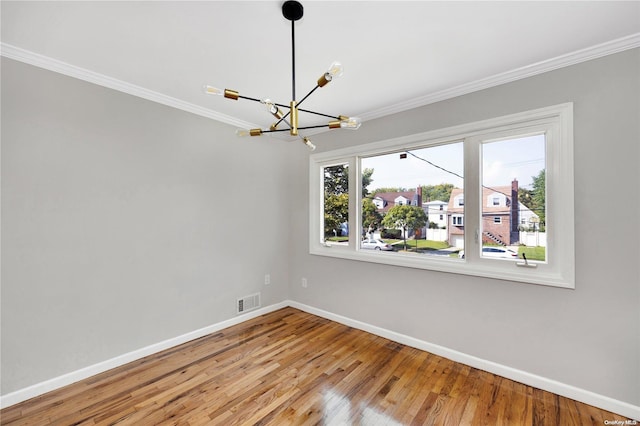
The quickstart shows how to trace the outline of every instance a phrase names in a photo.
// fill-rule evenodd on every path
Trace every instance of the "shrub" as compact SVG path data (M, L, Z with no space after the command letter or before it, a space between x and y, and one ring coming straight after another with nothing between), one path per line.
M402 239L402 230L396 229L383 229L381 234L382 238L401 239Z

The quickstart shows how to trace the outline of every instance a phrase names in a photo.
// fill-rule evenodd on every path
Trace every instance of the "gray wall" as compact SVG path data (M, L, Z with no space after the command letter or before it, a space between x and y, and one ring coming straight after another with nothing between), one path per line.
M292 300L483 358L640 406L640 295L639 256L640 180L638 171L640 136L640 51L636 49L365 123L358 132L327 133L313 138L320 150L334 149L416 133L566 102L574 102L575 178L576 289L572 290L329 258L308 255L308 216L306 210L294 216L290 271ZM307 199L308 181L307 153L297 151L293 199ZM308 278L309 288L301 288L301 277Z
M2 395L235 316L235 298L262 290L263 306L285 300L288 292L287 225L286 157L287 143L262 139L237 139L231 126L3 58L2 63L2 354ZM264 287L264 273L271 273L272 284Z

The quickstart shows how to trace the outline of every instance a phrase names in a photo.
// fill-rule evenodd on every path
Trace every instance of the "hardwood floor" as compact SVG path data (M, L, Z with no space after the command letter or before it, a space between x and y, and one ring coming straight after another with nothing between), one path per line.
M603 425L605 420L628 420L623 417L418 350L291 308L285 308L104 373L83 381L7 408L0 412L2 425L247 425L288 425L292 424L363 425Z

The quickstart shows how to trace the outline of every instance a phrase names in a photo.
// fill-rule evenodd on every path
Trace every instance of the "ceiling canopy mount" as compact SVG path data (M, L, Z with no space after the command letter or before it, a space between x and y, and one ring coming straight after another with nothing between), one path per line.
M296 21L302 18L304 13L304 9L301 3L297 1L293 0L288 0L283 3L282 8L282 12L284 17L288 20L292 21Z

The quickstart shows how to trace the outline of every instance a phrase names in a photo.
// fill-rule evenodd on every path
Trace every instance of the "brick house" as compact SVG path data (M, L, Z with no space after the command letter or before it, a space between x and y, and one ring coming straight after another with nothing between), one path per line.
M510 186L504 186L484 187L482 197L482 244L514 245L519 243L519 227L521 223L520 215L526 215L525 222L531 222L531 218L538 216L518 201L518 182L515 178ZM464 247L464 194L462 189L456 188L452 190L447 210L449 245L456 247ZM516 200L515 204L512 200Z

